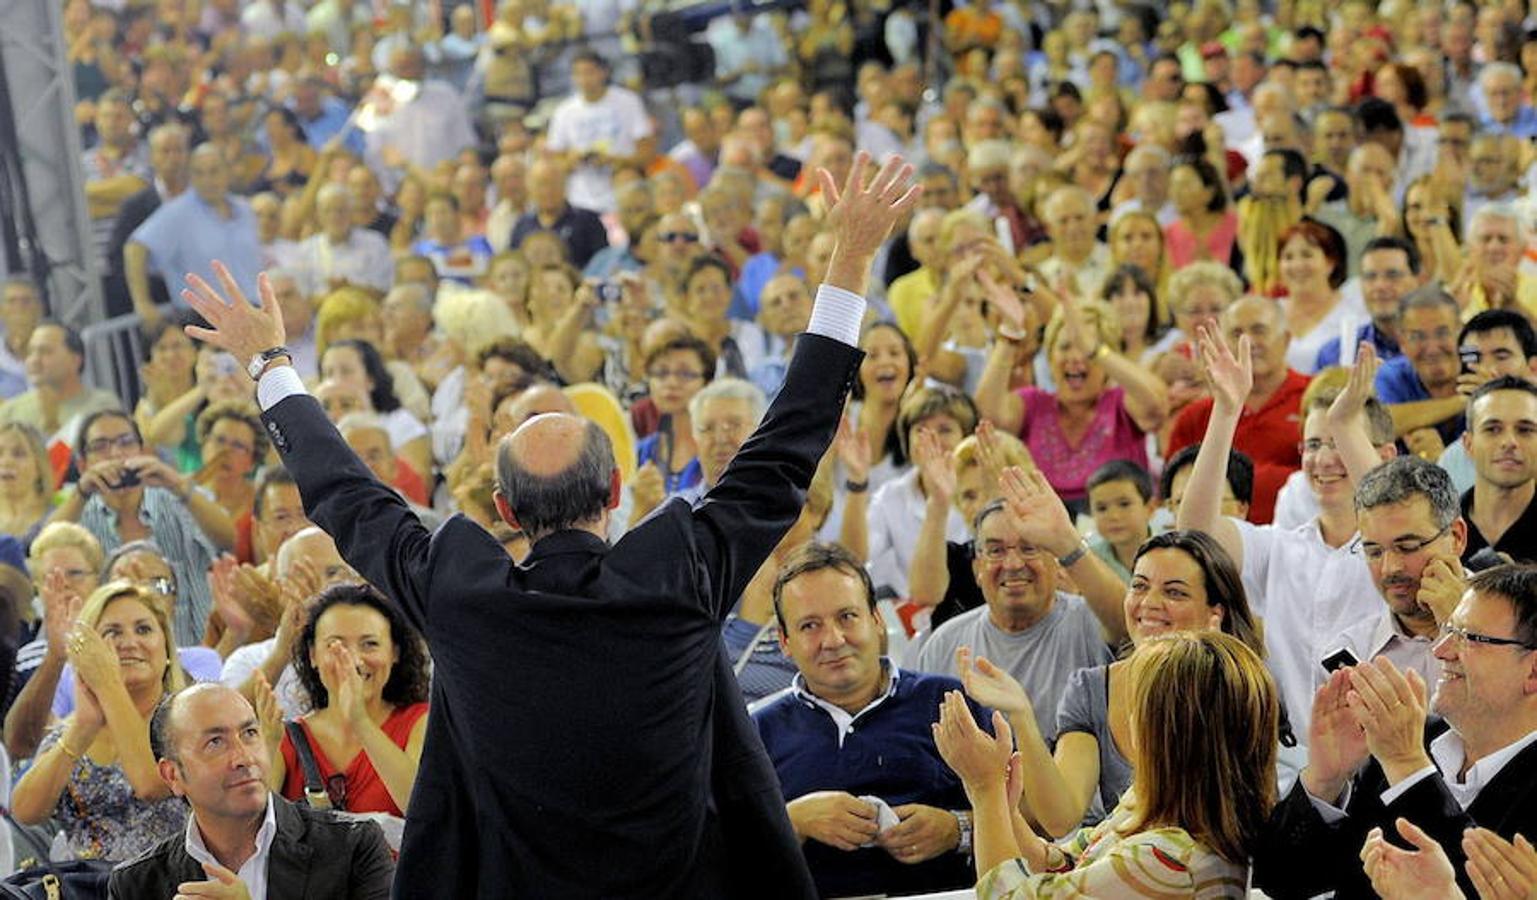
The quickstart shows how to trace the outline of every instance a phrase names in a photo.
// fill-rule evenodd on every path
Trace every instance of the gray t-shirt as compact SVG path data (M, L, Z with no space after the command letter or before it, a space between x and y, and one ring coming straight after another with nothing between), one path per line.
M1057 732L1057 710L1071 675L1078 669L1110 663L1113 655L1104 641L1100 624L1082 597L1058 591L1051 610L1036 625L1016 634L1007 633L992 623L987 605L967 612L944 623L929 638L919 654L916 667L919 671L960 677L955 668L955 650L968 645L976 656L984 656L1017 679L1031 698L1039 728L1048 745L1054 745Z
M1133 778L1132 765L1116 748L1108 719L1108 664L1074 671L1070 677L1057 712L1057 728L1059 736L1071 732L1091 734L1098 743L1099 767L1098 787L1087 811L1084 824L1091 825L1100 821L1108 810L1114 809Z

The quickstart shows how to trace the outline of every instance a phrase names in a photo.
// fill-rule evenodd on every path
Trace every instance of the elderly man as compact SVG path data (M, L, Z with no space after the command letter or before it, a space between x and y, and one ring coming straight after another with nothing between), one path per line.
M937 297L939 286L939 272L944 262L939 252L940 233L946 210L938 207L925 207L915 214L907 229L908 246L914 260L919 264L918 268L896 279L888 288L888 302L898 326L912 339L917 337L930 304Z
M316 219L320 229L308 238L298 243L288 255L288 266L304 274L302 289L311 296L321 296L339 287L350 284L382 292L390 286L393 262L387 241L379 233L355 225L352 193L343 184L332 183L322 186L316 196Z
M1520 184L1522 172L1521 154L1522 140L1508 133L1483 133L1473 138L1469 153L1469 176L1462 208L1462 215L1469 223L1484 206L1492 203L1507 204L1520 200L1523 195Z
M486 218L485 235L494 250L499 253L508 249L513 230L527 210L529 200L527 181L528 172L526 164L521 156L504 154L494 160L489 171L497 199Z
M1406 819L1440 844L1450 859L1463 896L1477 896L1465 870L1464 831L1479 825L1507 839L1537 831L1537 693L1530 689L1537 660L1537 567L1501 566L1471 576L1465 593L1442 627L1433 650L1443 669L1433 687L1384 659L1336 671L1314 697L1308 766L1275 812L1254 856L1255 885L1277 900L1308 897L1332 890L1343 900L1377 896L1368 883L1358 854L1370 830L1394 833L1396 820ZM1439 714L1446 721L1427 727L1427 712Z
M115 900L180 895L265 900L269 897L302 900L341 897L382 899L389 897L395 868L384 836L377 823L342 819L272 794L265 781L282 724L259 718L253 705L232 689L215 683L189 687L161 702L150 722L150 742L160 775L174 795L184 798L190 807L185 834L166 839L135 860L113 870L107 895Z
M96 412L121 408L119 398L111 392L86 386L82 378L85 356L84 346L77 332L65 325L50 321L42 321L34 327L28 337L25 365L29 389L0 404L0 422L22 422L34 428L51 444L56 439L73 446L79 420Z
M518 219L509 236L509 246L517 249L530 234L543 231L552 232L560 237L569 252L571 262L579 269L585 266L597 252L608 245L607 231L598 214L592 210L576 207L567 201L566 172L561 162L544 157L530 166L528 174L531 190L532 209Z
M1522 100L1522 73L1519 67L1509 62L1496 61L1486 63L1480 71L1477 81L1487 110L1479 125L1485 133L1510 135L1522 140L1529 140L1537 136L1537 110Z
M799 670L790 689L766 699L753 711L753 720L775 766L793 826L821 895L835 897L959 889L972 885L970 807L958 779L938 754L931 728L938 705L947 692L961 689L956 678L903 671L882 652L885 630L869 577L860 562L839 545L811 543L791 552L777 574L772 591L780 645ZM989 718L972 702L971 709L981 723ZM882 820L887 809L896 822Z
M125 248L132 234L165 202L180 196L188 186L188 161L190 149L190 133L185 126L173 123L159 126L150 132L148 139L150 169L152 173L150 184L124 201L116 218L106 252L108 272L105 281L108 316L125 315L132 311L132 302L126 281ZM156 274L150 277L149 292L155 303L168 302L169 296L163 280Z
M967 155L967 170L976 193L964 208L980 213L991 225L1003 218L1013 248L1022 250L1028 238L1027 212L1021 208L1010 187L1009 169L1012 153L1009 143L1002 140L985 140L973 144Z
M1141 211L1154 216L1161 225L1166 227L1175 221L1177 214L1169 197L1170 176L1172 168L1172 158L1167 150L1155 144L1143 144L1132 150L1126 157L1123 174L1132 188L1132 195L1114 208L1111 215L1111 221L1128 212Z
M1040 272L1053 284L1064 278L1078 297L1095 295L1110 270L1111 260L1108 248L1096 238L1097 223L1093 199L1085 189L1076 185L1067 185L1057 189L1047 197L1043 206L1043 219L1052 247L1052 254L1040 264Z
M761 293L758 324L770 342L769 353L747 373L752 382L770 399L776 396L782 385L797 335L803 331L809 321L812 308L812 298L805 279L791 272L785 272L770 279Z
M1412 452L1433 461L1464 429L1465 397L1456 390L1461 369L1457 340L1460 326L1457 301L1438 286L1419 287L1402 298L1396 327L1404 354L1386 362L1377 373L1375 383L1378 399L1390 408L1397 432Z
M26 390L28 383L26 361L31 336L44 317L43 303L36 283L29 277L22 275L12 275L0 282L0 324L4 330L0 338L0 399L11 399Z
M1449 289L1458 300L1465 319L1486 309L1515 308L1530 318L1537 314L1537 279L1519 270L1526 244L1525 228L1518 214L1508 203L1489 203L1480 208L1471 218L1467 226L1467 254L1468 270L1449 285Z
M1399 213L1393 198L1394 161L1379 144L1363 143L1351 152L1346 170L1347 199L1317 204L1314 218L1338 230L1345 240L1349 277L1359 276L1361 256L1367 244L1380 233L1396 229ZM1319 179L1309 185L1309 195L1329 182ZM1311 202L1319 197L1309 196Z
M229 654L220 673L220 681L254 702L261 690L270 685L286 718L296 718L310 711L308 697L291 665L293 646L299 638L305 623L302 608L285 612L273 637L242 646ZM335 584L362 582L361 578L340 556L332 539L317 527L308 525L297 530L278 546L271 569L275 580L297 579L304 568L317 579L320 590ZM307 602L314 597L299 598Z
M170 282L192 272L212 277L209 260L223 260L240 285L253 285L263 259L256 218L249 204L229 192L230 169L222 151L213 144L201 144L192 153L189 167L191 190L161 205L133 234L124 248L125 275L134 310L148 324L162 319L150 290L149 274L152 270Z
M716 484L749 435L758 428L766 405L765 394L750 382L734 378L719 378L704 386L689 402L692 432L697 447L701 471L701 481L675 494L690 503L700 500Z
M951 618L934 631L919 651L915 668L922 672L958 674L956 651L965 646L1003 668L1024 686L1034 705L1036 724L1048 747L1056 741L1058 704L1073 671L1111 661L1110 644L1125 639L1124 586L1073 528L1066 510L1042 479L1027 505L999 500L985 505L975 518L972 572L986 604ZM1060 589L1059 568L1068 570L1085 597ZM1097 594L1094 604L1086 596Z
M208 495L197 489L193 478L177 471L146 450L133 419L121 411L109 410L88 415L82 423L76 449L81 477L54 512L54 521L78 522L94 535L107 553L132 540L151 538L165 552L183 592L171 618L178 647L200 644L213 603L206 572L220 552L234 549L236 531L228 513Z
M251 362L269 429L315 520L337 538L339 548L423 630L434 658L433 706L417 794L408 819L396 889L401 895L568 895L809 897L815 892L783 807L769 761L751 728L720 643L720 621L800 512L801 497L831 440L860 358L856 348L870 263L896 221L918 200L909 168L893 160L870 180L861 156L841 190L820 172L837 241L807 334L800 338L780 398L704 504L668 503L610 548L603 539L620 490L610 442L600 427L565 414L536 415L501 443L497 456L497 512L533 542L528 560L515 565L501 545L464 517L453 517L434 535L356 458L285 361L283 325L265 282L259 310L246 302L238 284L219 269L227 300L196 277L188 299L213 327L191 331ZM485 685L509 678L530 685L558 677L563 690L488 692Z

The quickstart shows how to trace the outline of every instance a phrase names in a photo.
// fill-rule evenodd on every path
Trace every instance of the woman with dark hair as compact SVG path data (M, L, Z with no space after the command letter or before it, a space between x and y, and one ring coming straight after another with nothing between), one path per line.
M691 332L706 343L716 357L716 376L746 378L766 360L784 353L783 339L769 337L754 321L729 318L732 279L730 267L717 255L705 255L694 260L683 280L683 301L685 318Z
M303 190L318 160L318 154L308 143L305 131L296 113L286 107L274 106L266 112L263 121L270 148L270 162L257 181L253 192L272 191L284 196Z
M1406 131L1406 139L1412 134L1411 129L1435 130L1437 123L1436 118L1428 112L1430 93L1424 78L1420 71L1413 66L1403 62L1388 62L1378 69L1373 80L1373 94L1393 105Z
M1200 157L1183 157L1176 161L1170 176L1170 197L1178 217L1165 228L1167 253L1172 267L1176 270L1192 262L1207 260L1229 265L1237 237L1238 217L1230 205L1226 187L1219 172L1208 160Z
M1277 796L1273 773L1280 716L1279 692L1257 653L1240 638L1208 628L1165 634L1140 645L1125 664L1122 705L1136 712L1127 718L1123 738L1136 763L1133 785L1099 826L1081 829L1073 840L1055 845L1036 834L1019 810L1017 790L1030 768L1012 748L1012 731L1003 713L993 713L994 736L979 729L959 691L947 695L933 733L943 758L960 776L972 806L978 899L1022 900L1026 898L1171 896L1240 899L1248 896L1249 861Z
M917 354L908 337L892 322L876 322L866 329L860 345L865 354L853 386L850 413L869 447L871 459L869 478L876 483L883 483L901 474L908 467L908 459L896 422L901 402L917 370Z
M1123 264L1116 268L1106 279L1101 289L1101 299L1115 310L1122 324L1120 352L1128 358L1146 364L1150 361L1147 354L1161 336L1163 321L1156 286L1145 269L1133 264Z
M1415 244L1421 258L1421 270L1430 280L1450 284L1461 274L1464 256L1460 242L1462 233L1462 198L1460 193L1449 203L1433 174L1425 174L1411 181L1405 191L1400 223L1400 232Z
M392 605L368 585L340 584L327 589L318 598L294 647L292 664L313 710L298 720L334 809L357 813L380 812L403 817L408 809L426 732L430 665L424 641ZM304 799L305 774L292 739L285 729L273 760L267 783L292 801Z
M1133 781L1130 663L1126 660L1076 671L1071 677L1056 714L1061 727L1054 752L1048 749L1039 729L1030 699L1016 680L985 658L972 659L964 647L957 664L970 697L1005 713L1016 735L1023 764L1023 795L1027 808L1051 837L1062 837L1083 824L1095 824L1114 808ZM1259 625L1252 612L1238 571L1230 556L1207 533L1173 530L1150 538L1137 551L1124 609L1133 647L1174 632L1214 630L1234 636L1262 659L1265 651ZM1287 733L1280 741L1295 743Z
M661 417L657 430L639 442L636 449L639 469L632 491L636 496L632 519L635 523L665 498L698 484L702 477L690 415L690 402L701 389L715 378L715 360L707 343L689 334L664 341L651 348L644 359L650 397Z
M394 389L394 380L378 350L368 341L353 339L331 341L322 353L319 366L322 379L361 388L370 401L371 410L380 416L389 432L391 443L399 457L412 467L420 477L429 483L432 476L431 435L419 419L403 407Z
M1323 344L1340 334L1349 321L1364 321L1368 316L1360 300L1353 304L1342 302L1339 290L1347 275L1346 247L1342 235L1333 228L1309 217L1281 232L1278 242L1280 283L1287 294L1280 300L1291 338L1286 354L1286 362L1290 368L1307 375L1317 372L1317 355Z

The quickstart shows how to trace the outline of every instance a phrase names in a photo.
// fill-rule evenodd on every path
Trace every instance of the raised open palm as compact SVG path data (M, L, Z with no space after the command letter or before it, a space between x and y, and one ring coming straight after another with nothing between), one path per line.
M1240 411L1253 386L1253 366L1250 340L1247 335L1240 338L1237 355L1231 350L1218 330L1202 324L1198 330L1198 347L1215 405L1219 409L1232 413Z

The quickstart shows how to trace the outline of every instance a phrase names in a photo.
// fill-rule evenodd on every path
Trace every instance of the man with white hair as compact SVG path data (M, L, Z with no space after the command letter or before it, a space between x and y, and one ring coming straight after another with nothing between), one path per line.
M293 330L293 336L288 342L288 350L292 354L295 367L308 378L320 370L320 351L315 342L315 299L304 287L303 274L295 269L267 269L267 280L272 282L272 292L277 295L278 305L283 311L283 323Z
M1480 123L1481 130L1486 133L1508 134L1526 141L1537 136L1537 109L1522 101L1522 72L1515 64L1497 61L1487 63L1479 73L1478 83L1485 111Z
M1491 203L1512 203L1521 199L1521 139L1509 133L1485 132L1473 138L1468 151L1468 171L1470 175L1464 196L1462 212L1469 222L1485 206Z
M1006 223L1014 250L1022 249L1026 239L1026 212L1020 208L1017 200L1010 188L1009 170L1012 154L1011 144L1002 140L985 140L972 145L967 156L967 169L976 194L965 208L978 212L995 225L1000 218Z
M1112 223L1127 212L1140 211L1155 216L1159 224L1166 227L1178 218L1168 193L1173 158L1165 148L1154 144L1141 144L1127 155L1122 173L1131 186L1132 195L1113 208L1110 219Z
M675 495L691 503L703 497L716 483L749 435L757 428L766 407L765 394L749 381L735 378L719 378L702 388L689 402L693 436L697 446L701 473L701 481Z
M393 272L393 262L387 241L377 232L355 226L352 208L353 198L347 187L338 183L328 183L317 192L315 207L319 231L295 246L290 255L290 265L302 274L302 289L311 296L321 295L347 284L383 291L388 289Z
M1462 307L1464 320L1486 309L1517 308L1530 318L1537 314L1537 279L1519 269L1526 244L1525 229L1517 213L1508 203L1490 203L1478 210L1468 224L1466 245L1469 270L1451 284L1451 291Z
M1044 222L1054 253L1040 264L1040 272L1054 285L1064 277L1078 296L1090 296L1096 293L1109 273L1111 260L1108 248L1096 238L1097 223L1093 199L1085 189L1077 185L1066 185L1055 190L1047 199L1043 207Z

